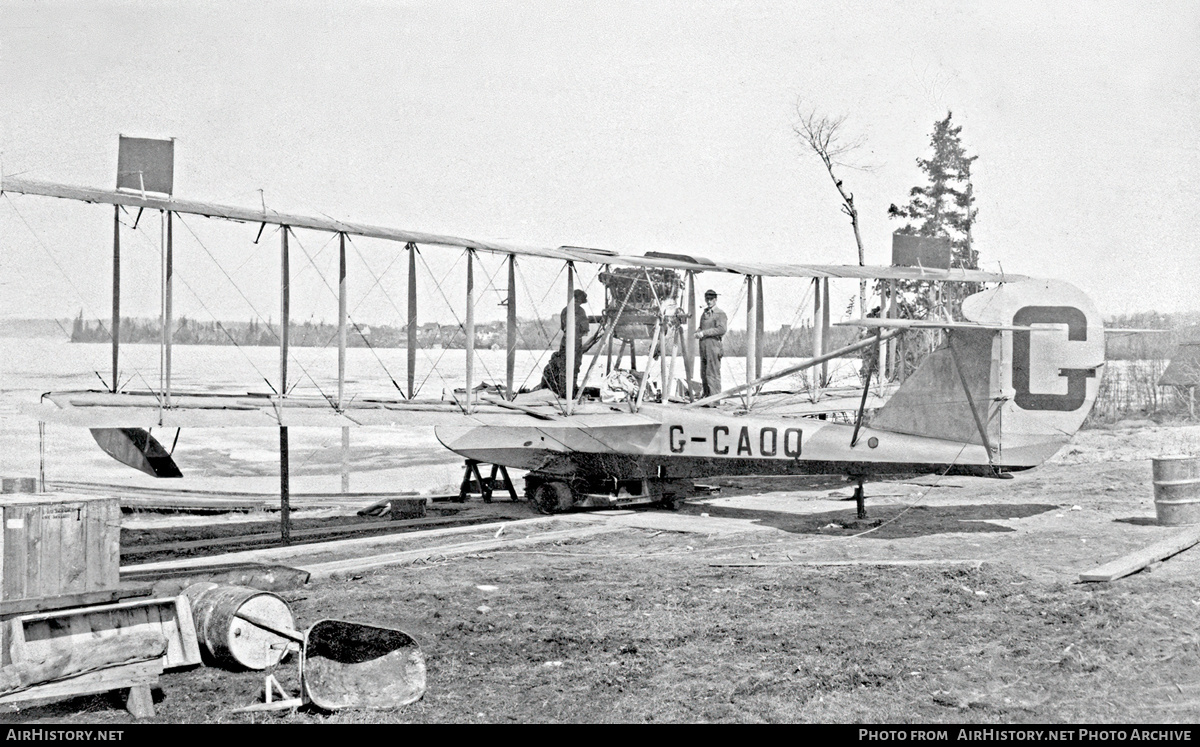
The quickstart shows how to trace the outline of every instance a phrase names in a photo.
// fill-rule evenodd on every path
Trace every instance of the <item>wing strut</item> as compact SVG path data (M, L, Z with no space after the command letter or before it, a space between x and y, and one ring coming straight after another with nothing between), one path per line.
M120 206L114 206L113 243L112 307L112 382L111 389L114 394L118 391L120 321Z
M819 356L814 357L744 384L735 386L718 393L683 406L687 408L698 407L715 402L743 391L793 374L822 363L865 348L903 333L902 329L884 331L879 334Z
M956 350L953 341L952 330L946 329L947 344L961 384L967 399L968 405L988 456L989 465L994 468L992 448L986 432L986 428L976 407L971 393Z
M756 290L755 275L746 275L746 295L747 305L746 310L747 320L746 354L746 380L745 395L747 410L752 403L753 389L750 383L760 376L756 369L757 335L757 313L756 309L758 297Z
M874 354L869 362L863 386L863 392L854 427L850 444L852 448L857 445L860 430L863 423L866 402L869 394L871 379L877 370L882 371L880 358L882 334L874 338ZM859 501L859 518L866 518L862 507L861 480L859 490L855 493Z
M516 266L516 254L509 255L508 268L507 313L507 324L506 335L507 339L506 368L506 398L511 401L516 395L514 384L515 374L515 363L517 344L517 303Z
M570 416L573 411L574 399L575 371L574 364L575 358L578 353L575 349L575 311L574 292L575 270L573 262L568 261L566 265L567 275L567 301L563 331L564 336L564 347L565 415Z
M172 211L166 211L166 235L165 264L163 286L164 323L162 333L162 341L164 358L163 375L163 405L167 408L171 408L172 339L174 330L173 321L173 215Z
M408 399L415 399L415 379L418 324L416 260L417 248L415 243L409 242L406 246L409 254L408 283L407 375Z
M611 373L612 368L611 363L612 338L619 323L621 316L632 293L637 283L636 279L629 284L629 288L624 296L615 316L605 322L607 326L605 333L580 384L580 393L576 396L577 401L581 400L583 390L588 381L601 353L607 348L610 359L607 373Z
M686 371L688 378L688 398L693 400L693 371L697 365L698 353L698 341L695 337L697 329L696 278L696 272L689 269L687 273L688 283L688 315L686 343L685 349Z
M338 378L337 411L340 413L344 412L344 399L347 337L347 278L346 255L346 233L339 232L338 333ZM341 491L344 495L350 491L350 428L344 425L341 430Z
M465 334L466 378L466 395L465 413L469 415L473 412L473 380L475 352L474 297L474 267L475 251L467 248L466 283L466 304L464 330Z
M283 226L281 232L281 326L280 349L280 387L279 398L280 416L287 394L287 363L289 336L290 294L290 276L288 242L288 226ZM283 421L281 416L279 432L280 476L280 497L281 513L280 518L281 540L285 545L290 543L289 449L289 436L287 426L282 425Z

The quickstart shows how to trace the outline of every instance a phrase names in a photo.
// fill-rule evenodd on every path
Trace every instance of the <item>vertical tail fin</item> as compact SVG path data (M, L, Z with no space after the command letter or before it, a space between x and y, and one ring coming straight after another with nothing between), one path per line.
M1037 331L1013 331L997 334L993 341L989 419L999 419L999 438L994 448L997 466L1034 466L1046 460L1067 443L1089 415L1098 393L1105 357L1104 320L1090 299L1074 286L1061 281L1031 280L1004 284L965 299L962 313L973 322L1032 326Z
M929 354L871 421L872 428L988 447L992 467L1025 468L1040 465L1066 443L1084 422L1097 396L1105 352L1103 322L1093 304L1082 292L1067 283L1040 280L1008 283L969 297L961 306L967 320L991 327L1025 327L1033 329L954 329L947 332L947 344Z

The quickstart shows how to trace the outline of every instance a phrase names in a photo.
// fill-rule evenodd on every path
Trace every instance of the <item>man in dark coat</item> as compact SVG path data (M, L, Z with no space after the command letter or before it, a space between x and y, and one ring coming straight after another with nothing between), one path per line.
M560 397L566 397L565 375L566 345L568 332L566 328L567 320L567 307L560 313L560 327L563 333L561 338L559 350L552 355L543 373L543 384ZM578 394L577 382L583 356L586 351L583 342L590 329L590 324L586 310L583 305L587 300L587 293L581 289L574 290L575 313L573 382L572 393Z
M705 292L706 307L700 318L698 328L695 336L699 341L699 347L701 362L701 375L704 398L721 392L721 360L723 353L722 339L727 330L728 323L726 314L716 306L718 293L711 289Z

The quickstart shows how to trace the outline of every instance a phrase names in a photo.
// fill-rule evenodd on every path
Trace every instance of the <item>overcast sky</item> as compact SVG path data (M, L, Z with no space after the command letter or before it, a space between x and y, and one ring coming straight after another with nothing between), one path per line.
M974 238L984 268L1065 279L1093 295L1104 312L1199 309L1200 5L1194 2L561 2L4 2L0 13L0 141L4 173L98 187L114 185L118 134L176 138L176 196L305 212L411 229L542 244L694 253L714 258L825 263L855 263L853 235L821 163L801 149L792 130L797 99L824 112L848 115L847 127L867 140L858 160L872 169L842 174L859 207L868 263L887 264L895 224L885 212L922 179L914 160L926 154L933 123L952 109L969 152L979 155L973 174L979 212ZM112 210L13 194L0 201L0 317L107 314ZM196 296L180 291L183 313L244 318L242 292L264 313L277 310L277 237L254 247L255 226L209 227L194 219L180 229L181 272ZM156 235L126 240L145 265L128 273L128 312L157 313ZM398 247L360 242L356 259L382 274ZM800 291L768 287L771 314L783 322ZM335 311L311 272L307 313L331 319ZM383 282L402 307L402 261ZM396 317L377 291L362 314ZM242 287L238 294L205 254L211 252ZM300 238L316 254L325 238ZM375 282L360 272L356 289Z

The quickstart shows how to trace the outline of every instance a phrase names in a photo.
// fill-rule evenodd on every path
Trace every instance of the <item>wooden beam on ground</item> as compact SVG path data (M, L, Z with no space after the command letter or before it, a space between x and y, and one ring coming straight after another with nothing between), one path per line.
M373 532L386 533L404 533L408 530L425 526L440 527L479 524L493 521L494 517L473 518L469 517L431 517L416 519L367 522L348 526L292 530L291 535L293 539L335 538L341 535L366 534ZM278 536L274 533L256 533L244 535L173 542L122 548L122 555L135 557L164 552L172 552L209 547L235 547L270 543Z
M711 562L706 565L710 567L780 567L787 566L794 567L799 566L822 567L859 566L881 566L885 567L894 566L902 567L934 565L967 565L980 566L985 561L976 559L855 559L851 560L821 560L799 561L761 562Z
M630 529L619 525L597 524L538 534L527 537L494 539L445 546L425 548L309 565L303 568L310 572L313 582L348 573L354 573L369 569L415 562L419 560L468 554L492 550L498 550L569 539L576 539Z
M1200 543L1200 526L1192 526L1175 535L1080 574L1079 582L1109 582L1132 574L1158 561L1163 560L1186 550Z
M476 533L492 535L501 527L505 527L506 534L555 522L591 526L600 519L581 514L540 517L465 526L455 526L424 531L377 535L309 544L234 552L223 555L136 564L122 568L122 573L131 578L142 577L146 574L167 570L178 570L210 567L216 564L249 563L281 564L300 568L306 558L315 556L327 558L332 554L352 553L360 556L383 551L410 543L436 537ZM535 536L545 536L546 532Z

